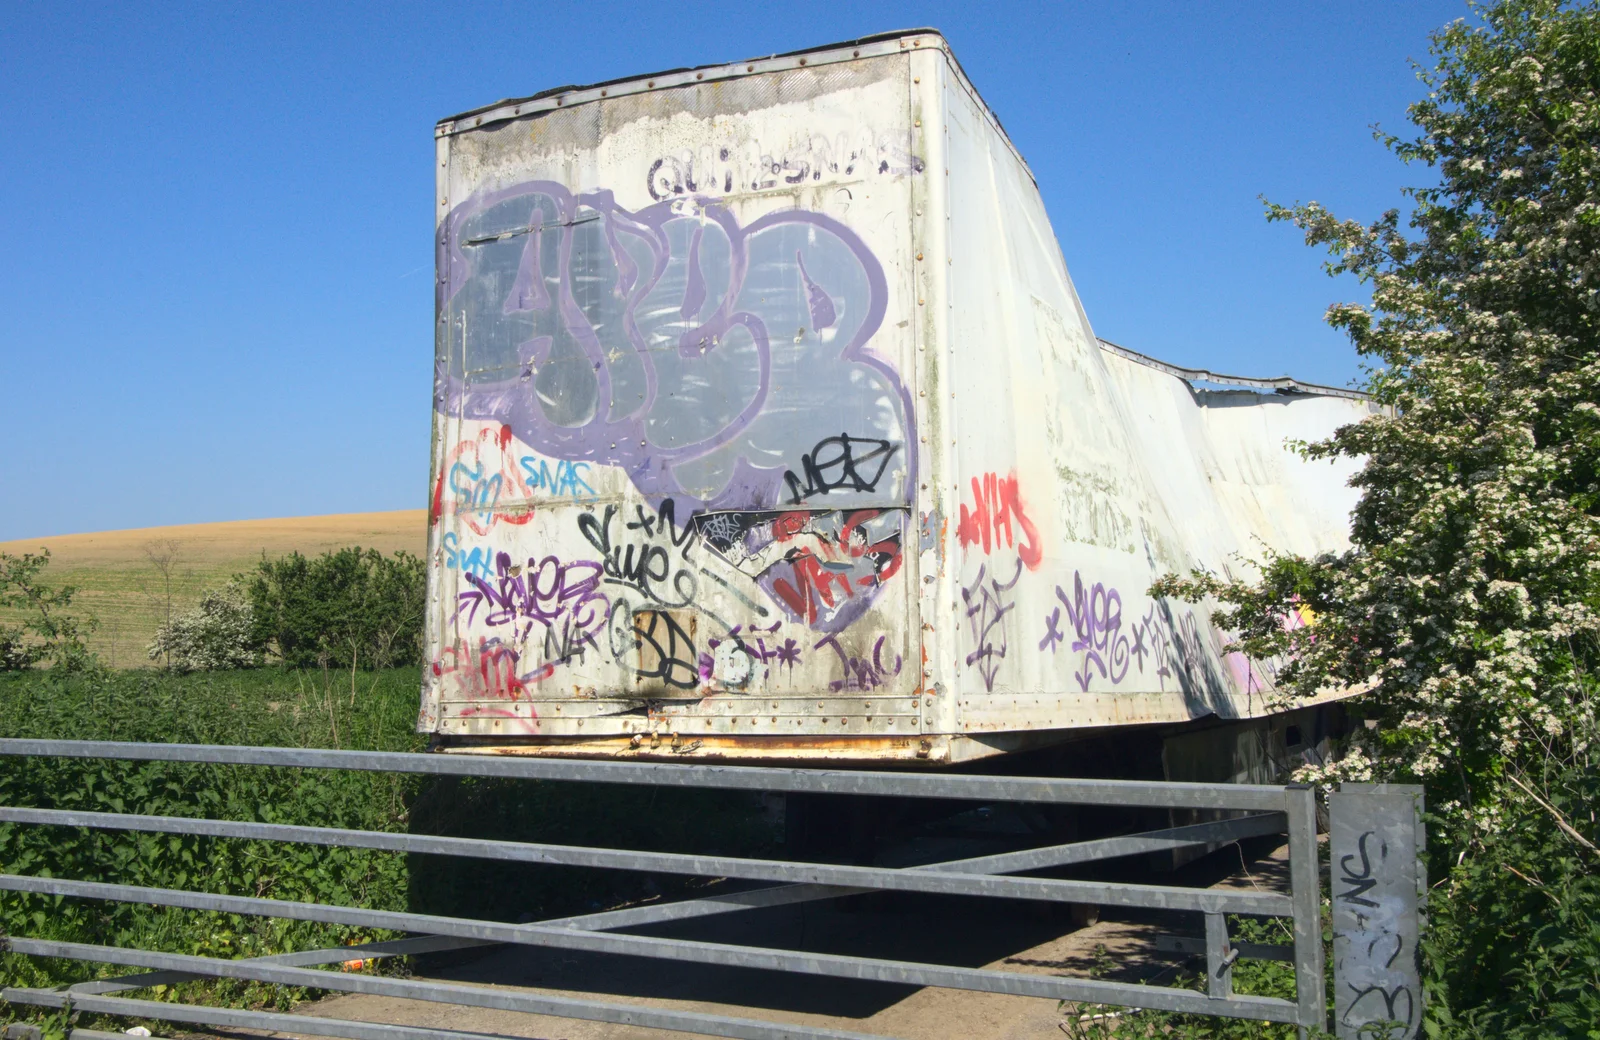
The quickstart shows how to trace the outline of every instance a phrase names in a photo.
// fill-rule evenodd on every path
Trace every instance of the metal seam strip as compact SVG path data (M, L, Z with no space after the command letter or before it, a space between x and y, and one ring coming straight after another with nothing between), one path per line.
M906 54L907 47L896 39L866 44L848 45L801 54L775 56L636 77L619 82L583 87L543 97L508 101L443 120L435 128L435 136L448 136L523 117L586 103L718 81L846 62ZM945 41L935 32L914 33L902 38L927 37L938 42L932 49L944 49Z

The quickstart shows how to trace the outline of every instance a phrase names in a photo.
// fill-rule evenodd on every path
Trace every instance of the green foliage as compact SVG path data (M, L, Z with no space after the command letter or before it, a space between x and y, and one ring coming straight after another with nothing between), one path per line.
M408 669L371 674L350 688L275 670L182 676L160 672L35 672L0 677L0 736L419 750L421 740L414 732L418 674ZM405 857L393 853L196 837L30 826L0 823L0 871L395 909L408 906L408 870ZM81 760L0 758L0 804L394 830L406 826L410 779L388 774ZM0 927L11 934L234 957L332 946L373 937L351 928L142 906L5 893L0 899ZM76 963L7 955L0 957L0 984L51 985L83 979L95 970ZM288 1003L298 994L233 981L187 987L213 1000Z
M51 556L47 548L39 554L12 555L0 552L0 611L22 614L20 624L0 626L0 672L28 669L45 660L63 668L76 669L88 666L93 661L82 638L97 626L93 617L79 618L68 611L77 588L70 585L53 587L41 578Z
M751 800L719 792L296 769L0 757L0 804L223 819L747 855L770 851L776 838ZM501 920L580 913L636 899L691 890L698 882L609 872L282 843L0 824L0 871ZM226 672L29 672L0 676L0 736L421 751L425 740L414 731L420 678L416 669L335 673L265 669ZM8 934L228 957L246 957L335 946L389 937L342 926L0 892L0 928ZM286 1007L304 992L225 980L188 983L158 992L165 999ZM120 969L0 954L0 985L46 986L120 973Z
M421 660L421 629L425 596L425 565L421 559L402 551L388 557L377 551L354 547L307 558L297 552L275 559L263 559L247 587L253 618L252 641L268 648L289 667L379 668L418 664Z
M169 667L181 671L228 669L260 667L264 653L256 635L253 610L240 583L231 582L222 588L208 590L194 609L181 614L161 626L147 650L149 660L167 660Z
M1551 775L1538 798L1520 791L1507 797L1499 831L1492 838L1476 842L1433 895L1427 951L1433 974L1429 988L1438 1024L1433 1036L1497 1037L1518 1040L1551 1037L1593 1038L1600 1035L1600 857L1595 805L1600 804L1600 778L1593 769L1568 768Z
M1296 1026L1243 1019L1223 1019L1212 1016L1149 1011L1129 1015L1124 1009L1098 1005L1064 1005L1063 1032L1073 1040L1142 1040L1148 1036L1184 1040L1294 1040L1299 1035ZM1235 994L1271 997L1292 1001L1297 999L1293 966L1287 962L1240 958L1232 971ZM1233 942L1291 945L1294 939L1288 920L1280 918L1257 918L1229 915L1228 932ZM1175 981L1162 981L1162 985L1175 985L1205 991L1207 982L1203 968ZM1327 1037L1326 1033L1311 1029L1311 1037Z
M1416 138L1381 137L1401 160L1435 172L1438 182L1414 189L1408 230L1395 210L1368 224L1337 219L1316 203L1268 209L1331 252L1330 273L1353 274L1372 288L1372 305L1338 304L1327 315L1375 365L1369 388L1390 409L1303 448L1308 458L1361 458L1349 551L1312 558L1270 557L1257 581L1223 581L1205 573L1159 581L1152 594L1221 600L1218 623L1235 630L1246 653L1288 659L1280 685L1301 697L1329 687L1366 688L1362 712L1380 724L1376 745L1358 749L1315 779L1361 774L1424 781L1434 811L1432 876L1446 878L1434 908L1430 1036L1596 1036L1595 856L1573 833L1593 842L1595 679L1600 647L1600 11L1592 1L1501 0L1474 9L1482 24L1453 23L1433 35L1434 67L1418 72L1429 93L1409 109ZM1315 612L1309 628L1287 623L1296 607Z
M1338 305L1328 315L1378 364L1371 390L1395 411L1343 428L1307 454L1363 458L1350 551L1312 560L1275 558L1260 585L1197 580L1162 582L1164 593L1218 596L1237 608L1228 616L1253 652L1292 656L1286 677L1298 694L1329 685L1373 685L1369 709L1383 721L1391 759L1431 784L1430 795L1466 816L1497 798L1503 761L1596 725L1587 683L1600 643L1600 210L1600 11L1546 0L1509 0L1482 9L1483 27L1455 23L1434 36L1438 67L1421 75L1431 93L1409 111L1422 132L1415 140L1385 139L1401 158L1437 170L1439 184L1413 190L1412 236L1402 233L1396 211L1369 225L1336 219L1315 203L1270 211L1334 253L1330 271L1354 274L1372 286L1373 306ZM1291 598L1316 612L1316 625L1288 632L1280 622Z

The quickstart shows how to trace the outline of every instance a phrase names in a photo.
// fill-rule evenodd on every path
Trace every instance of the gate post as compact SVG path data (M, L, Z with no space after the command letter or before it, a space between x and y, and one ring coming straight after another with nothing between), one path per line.
M1320 877L1316 831L1316 791L1308 785L1293 785L1285 790L1285 809L1288 825L1291 895L1293 902L1294 959L1297 995L1297 1021L1302 1039L1310 1025L1323 1025L1326 1020L1326 991L1320 908Z
M1422 819L1423 790L1420 786L1346 783L1329 796L1331 889L1335 1000L1335 1033L1339 1039L1378 1036L1391 1040L1411 1040L1418 1035L1423 1015L1418 943L1423 922L1427 885L1422 855L1426 834ZM1387 1024L1388 1032L1372 1033L1374 1024Z

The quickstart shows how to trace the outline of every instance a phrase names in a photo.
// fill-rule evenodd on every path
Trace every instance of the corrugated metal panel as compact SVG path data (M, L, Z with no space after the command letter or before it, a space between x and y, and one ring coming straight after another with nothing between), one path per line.
M907 621L909 495L916 463L911 355L908 309L909 179L920 173L908 133L907 61L898 55L598 100L450 137L441 174L449 214L440 223L439 346L434 506L436 547L423 727L454 735L589 738L680 729L693 734L918 734L915 625Z

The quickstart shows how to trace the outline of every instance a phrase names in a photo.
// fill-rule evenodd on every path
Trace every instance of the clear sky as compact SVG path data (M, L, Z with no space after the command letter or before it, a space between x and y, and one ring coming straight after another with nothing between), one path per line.
M1339 3L697 4L589 3L7 4L0 11L0 189L0 444L0 539L161 524L423 507L426 499L432 342L433 124L444 115L545 88L791 50L914 25L939 27L1033 169L1084 305L1099 335L1166 360L1243 375L1281 375L1341 385L1358 376L1357 357L1320 319L1329 302L1362 297L1359 285L1331 281L1291 227L1265 224L1258 199L1321 201L1342 215L1367 219L1402 202L1399 186L1428 180L1428 170L1406 170L1370 138L1371 124L1403 130L1405 106L1423 91L1407 59L1427 60L1427 31L1469 12L1459 0L1351 0Z

